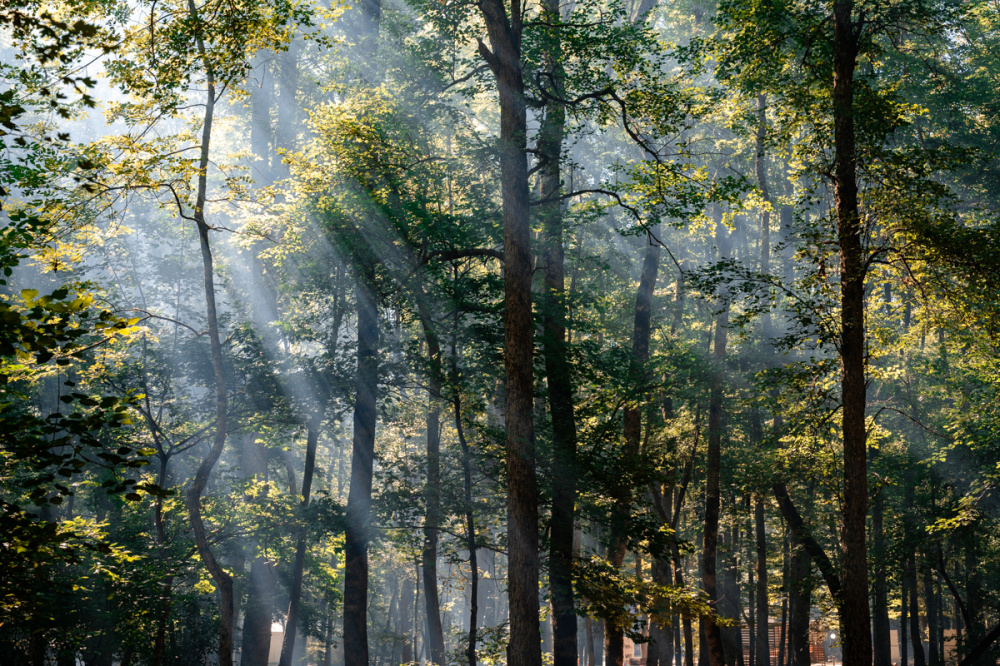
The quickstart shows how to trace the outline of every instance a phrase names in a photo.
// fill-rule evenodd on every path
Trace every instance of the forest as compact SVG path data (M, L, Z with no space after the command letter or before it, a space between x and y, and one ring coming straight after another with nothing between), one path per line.
M1000 3L990 0L359 0L0 0L0 663L4 666L812 666L992 666L1000 657Z

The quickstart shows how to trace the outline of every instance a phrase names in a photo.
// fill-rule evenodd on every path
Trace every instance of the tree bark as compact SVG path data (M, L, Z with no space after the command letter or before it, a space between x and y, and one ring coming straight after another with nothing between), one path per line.
M929 554L925 559L922 567L924 588L925 607L929 641L928 666L941 666L939 650L938 633L938 618L937 599L934 588Z
M763 497L757 496L754 506L754 515L756 538L757 611L756 616L756 645L755 666L771 666L768 619L769 615L768 588L767 549L765 526L765 514Z
M901 666L908 666L909 661L908 656L908 611L909 607L908 600L908 588L906 582L906 574L908 570L904 560L904 567L901 585L901 604L900 621L899 644L900 658Z
M207 90L200 152L197 193L193 216L198 230L202 260L207 320L215 388L215 430L211 449L200 465L185 498L198 552L220 595L220 633L218 647L219 666L232 666L234 620L233 579L217 561L209 543L207 531L201 513L201 497L225 446L227 431L228 394L215 297L213 258L204 208L207 198L207 172L216 98L215 73L207 54L200 27L200 19L193 0L188 0L188 9L191 20L196 24L196 42L199 56L204 64Z
M468 640L466 650L466 656L470 666L476 666L477 660L476 649L478 622L479 574L472 483L472 454L465 435L462 419L462 409L459 379L457 342L458 328L458 313L456 309L452 333L451 356L451 379L453 395L452 400L456 431L462 452L462 458L466 527L466 544L469 554L470 580Z
M841 623L844 662L850 666L872 666L871 614L869 609L866 520L868 506L865 353L865 275L856 171L857 161L854 116L854 76L858 50L858 36L861 26L852 19L854 0L835 0L833 7L834 42L833 46L834 74L832 97L834 130L834 201L836 210L838 243L840 251L841 321L840 345L844 473L842 547L843 591Z
M790 556L789 577L788 660L789 666L810 666L809 641L809 619L811 603L812 581L810 556L792 531L791 537L792 547Z
M888 609L888 578L886 565L887 555L883 524L886 487L883 487L874 500L872 511L872 526L874 558L872 609L873 617L874 666L891 666L891 639Z
M712 378L709 412L708 447L706 461L705 519L702 549L702 583L713 610L718 611L717 561L719 532L722 420L722 408L724 373L723 369L727 340L729 309L727 299L723 304L723 310L717 314L713 352L716 368ZM725 666L724 653L720 628L711 616L701 618L704 636L703 651L707 658L707 666ZM716 242L721 257L728 256L728 234L717 220L716 227Z
M507 478L509 641L507 650L508 666L541 666L541 656L538 596L539 569L537 488L533 414L532 408L533 380L532 262L530 244L529 193L527 159L527 123L521 55L522 13L521 0L511 0L509 15L502 0L484 0L479 3L492 49L480 42L479 50L491 69L497 82L500 106L500 161L504 240L504 305L505 421Z
M298 627L307 540L306 535L306 527L301 527L299 533L293 566L291 586L289 593L289 605L279 662L279 666L291 666L297 634ZM307 435L307 448L302 481L302 500L301 505L303 509L309 505L311 488L314 475L316 452L318 440L319 423L317 419L309 424Z
M918 592L915 559L912 548L907 556L906 567L906 573L904 584L908 587L910 607L909 606L910 635L913 651L913 658L914 666L925 666L926 662L919 622Z
M428 406L426 419L427 473L425 492L426 511L424 529L424 541L421 559L422 565L429 654L432 663L443 666L446 658L438 590L437 557L441 506L440 432L441 364L440 342L428 315L421 318L427 344L430 369L428 380Z
M640 449L642 405L644 398L643 386L647 383L645 368L649 358L649 349L652 299L658 271L660 247L650 239L646 247L635 305L630 375L637 399L624 410L624 444L622 469L627 473L635 467ZM615 497L610 528L610 544L606 559L615 569L620 568L625 557L628 538L629 517L632 501L632 487L624 478L614 490ZM624 628L611 619L605 618L605 666L621 666L624 662Z
M540 178L540 193L543 204L540 210L544 250L543 350L553 433L552 475L553 483L550 527L549 576L554 666L577 666L577 623L572 576L576 491L576 430L572 382L566 344L566 302L562 203L560 199L562 150L565 131L565 111L561 102L548 98L538 140L539 158L543 166ZM561 31L557 28L546 33L545 64L554 97L564 98L561 39ZM557 26L561 20L559 0L545 0L543 7L544 21Z
M371 516L371 499L376 419L376 392L378 377L378 317L375 292L373 267L359 267L356 287L358 344L357 349L356 393L353 417L353 436L351 476L346 513L344 606L343 637L345 666L368 666L367 613L368 578L368 547Z

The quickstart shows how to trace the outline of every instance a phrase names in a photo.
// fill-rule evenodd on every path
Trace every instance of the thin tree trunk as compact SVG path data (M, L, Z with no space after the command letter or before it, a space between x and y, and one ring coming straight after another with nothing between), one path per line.
M756 617L756 649L755 666L771 666L770 657L769 629L768 622L769 615L768 586L767 551L764 504L763 497L757 496L754 507L754 515L756 535L757 612Z
M904 561L904 568L901 585L901 604L900 621L899 644L900 658L901 666L908 666L908 629L909 625L908 618L909 607L908 600L908 595L909 591L906 578L907 579L908 566Z
M469 666L476 666L476 653L478 614L479 571L478 566L476 533L473 506L472 479L472 465L471 452L465 437L461 413L461 399L457 385L453 387L454 393L453 402L456 430L462 451L462 459L465 501L466 525L466 546L469 553L470 583L468 640L466 651ZM457 376L457 363L455 359L455 348L453 344L453 373Z
M709 430L706 463L705 516L702 553L702 583L713 611L718 609L717 561L719 530L723 384L724 374L722 365L724 361L727 341L729 309L727 300L721 312L717 314L713 353L716 368L712 380L709 413ZM720 628L711 616L704 616L702 620L704 638L702 652L707 658L707 666L724 666L724 652ZM722 227L721 222L717 222L716 241L721 258L728 255L728 233Z
M412 624L413 620L414 584L410 576L406 574L403 579L400 598L399 611L400 618L398 631L402 637L400 656L401 662L405 664L413 661Z
M234 618L233 580L218 562L209 544L207 531L201 513L201 498L216 464L221 456L226 442L228 399L226 377L216 306L213 259L204 209L207 198L207 172L216 97L214 70L208 57L201 33L200 20L193 0L188 0L188 9L191 19L196 26L196 42L199 55L205 67L207 89L199 163L197 196L193 214L198 231L202 258L207 320L215 387L215 430L211 449L200 465L185 498L198 552L220 595L220 631L218 647L219 666L232 666Z
M873 609L873 619L874 666L891 666L891 639L888 609L888 580L886 562L887 556L883 525L886 487L883 487L874 500L872 511L872 527L874 558L872 611Z
M572 572L576 493L576 428L573 399L573 389L566 347L566 302L562 203L559 199L562 175L561 168L565 115L562 102L549 98L538 139L539 158L543 164L540 181L542 206L539 215L543 224L544 266L543 350L553 434L552 476L553 481L550 530L549 574L554 666L577 666L577 620L575 611ZM553 88L554 97L564 98L561 41L560 29L553 29L547 36L545 57L549 80L545 83ZM560 0L545 0L543 7L544 20L555 26L560 22Z
M438 591L437 556L441 506L440 436L441 360L440 343L429 316L421 316L430 362L428 382L428 405L426 421L427 469L425 492L426 511L424 529L424 541L421 559L422 565L429 654L432 663L443 666L446 657Z
M162 666L164 658L167 625L169 621L172 608L172 592L174 575L171 571L165 577L161 585L162 610L158 620L156 634L154 639L153 660L153 666ZM158 496L155 498L154 521L157 543L160 550L160 557L164 566L168 566L166 548L166 533L165 518L163 512L163 498ZM157 483L160 488L166 488L168 463L170 459L169 455L162 454L163 449L161 447L160 470Z
M306 548L306 528L302 527L298 538L293 568L291 586L289 592L289 606L286 618L286 624L279 661L279 666L291 666L297 634L299 617ZM309 505L312 482L314 476L316 452L318 439L319 420L316 419L308 425L307 440L307 448L302 481L302 500L301 505L303 509Z
M782 548L782 598L779 636L778 659L778 666L786 666L788 609L788 593L790 584L789 563L789 538L788 533L786 530Z
M645 367L649 358L649 349L652 299L658 272L660 247L650 239L646 247L640 280L635 303L632 352L630 373L635 390L639 391L635 403L626 408L624 415L624 445L622 470L633 470L639 453L641 434L641 406L644 400L642 388L647 382ZM612 512L610 546L607 555L608 562L616 569L620 568L625 556L627 541L628 520L632 501L632 490L630 484L622 480L616 491L615 503ZM605 617L605 666L622 666L624 659L624 627Z
M925 608L929 643L928 666L941 666L939 648L937 599L935 594L931 570L930 557L928 554L922 567L924 588Z
M907 557L906 565L907 569L904 584L909 588L909 603L910 637L912 645L914 666L925 666L926 662L919 622L918 592L915 559L912 548Z

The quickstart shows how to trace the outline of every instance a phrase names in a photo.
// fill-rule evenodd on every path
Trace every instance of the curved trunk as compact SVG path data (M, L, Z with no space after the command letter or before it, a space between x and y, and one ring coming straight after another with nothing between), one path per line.
M198 553L218 590L220 598L220 633L218 647L219 666L232 666L234 617L233 580L218 562L209 544L207 532L201 513L201 496L223 451L227 434L227 414L228 404L227 387L215 296L213 259L209 237L209 228L205 220L204 209L207 197L207 172L216 95L214 71L207 57L205 45L198 30L196 40L199 56L205 65L207 89L199 165L197 196L194 211L202 258L207 320L215 387L216 415L212 448L200 465L185 498ZM193 0L189 0L188 8L192 21L197 25L200 21Z

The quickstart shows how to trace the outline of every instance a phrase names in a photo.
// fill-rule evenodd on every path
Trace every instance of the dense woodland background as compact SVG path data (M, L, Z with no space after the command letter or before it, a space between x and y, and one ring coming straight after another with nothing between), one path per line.
M280 0L8 0L0 5L0 266L0 663L12 665L267 665L273 632L282 664L427 664L632 664L634 643L648 666L809 666L810 630L827 632L846 666L982 666L996 662L1000 635L1000 223L1000 7L995 0L550 0L365 0L353 6Z

